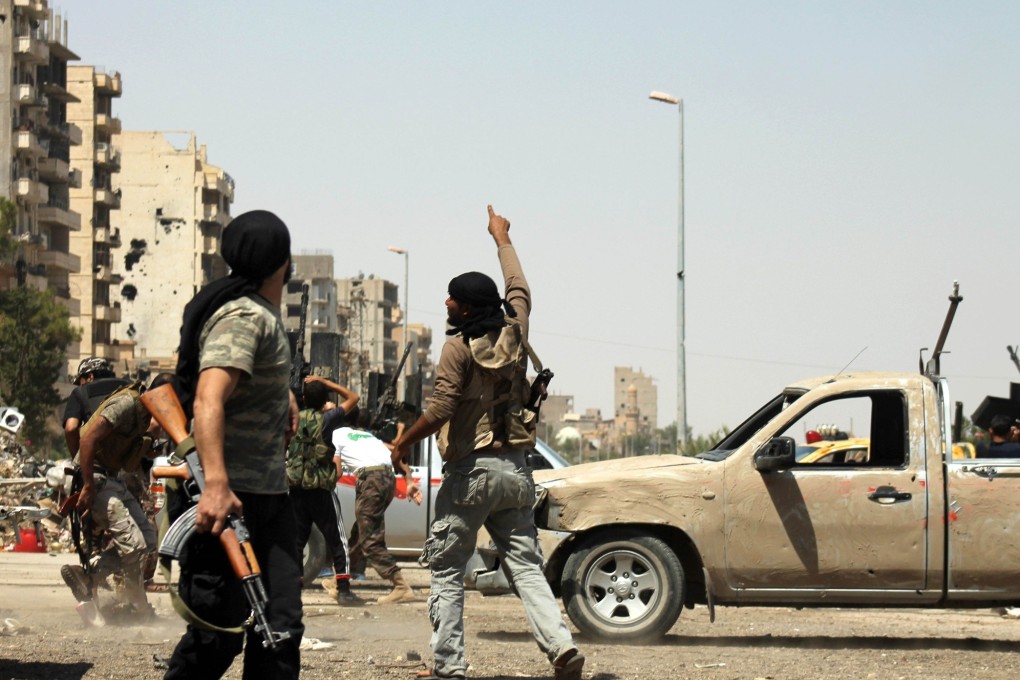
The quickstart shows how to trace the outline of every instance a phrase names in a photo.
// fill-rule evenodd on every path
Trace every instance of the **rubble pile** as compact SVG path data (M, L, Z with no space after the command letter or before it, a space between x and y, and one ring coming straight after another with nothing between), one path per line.
M6 508L8 517L0 523L0 537L4 550L14 550L21 529L32 529L37 522L42 532L47 548L51 552L65 552L73 549L69 525L56 511L58 506L62 489L49 486L45 474L48 465L37 460L17 439L16 433L0 427L0 507ZM17 512L11 512L17 508L49 508L51 512L45 519L24 521Z

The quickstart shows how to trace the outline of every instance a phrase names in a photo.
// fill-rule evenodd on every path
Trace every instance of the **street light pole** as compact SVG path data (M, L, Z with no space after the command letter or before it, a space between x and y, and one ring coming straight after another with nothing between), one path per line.
M391 252L403 255L405 264L404 281L404 299L402 345L405 346L409 342L408 329L408 322L409 310L408 306L409 292L409 277L409 250L393 246L386 248ZM402 380L404 390L403 398L406 398L407 385L406 384L406 368Z
M677 258L677 388L676 444L678 451L682 444L687 443L685 351L684 244L684 115L683 100L663 92L653 91L648 97L653 100L677 106L679 115L679 173L678 206Z

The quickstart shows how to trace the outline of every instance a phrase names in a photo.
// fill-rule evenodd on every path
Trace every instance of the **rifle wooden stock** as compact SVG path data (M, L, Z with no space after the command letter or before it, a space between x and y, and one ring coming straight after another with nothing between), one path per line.
M147 391L140 396L140 400L175 444L179 444L188 437L186 416L182 406L171 384L166 384Z
M151 473L154 478L169 478L186 480L192 478L185 463L172 466L152 466Z

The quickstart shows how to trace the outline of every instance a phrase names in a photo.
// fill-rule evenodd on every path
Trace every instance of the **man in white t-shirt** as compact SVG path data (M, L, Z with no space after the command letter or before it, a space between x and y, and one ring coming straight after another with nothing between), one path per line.
M336 430L332 437L337 456L345 467L350 468L356 476L355 525L351 533L350 567L352 572L362 572L366 559L382 578L390 580L394 586L391 592L378 599L380 605L414 600L414 594L385 544L385 512L395 496L396 481L389 448L369 431L345 426ZM422 496L406 463L400 462L407 486L407 498L421 504ZM358 425L364 427L364 419L358 419Z

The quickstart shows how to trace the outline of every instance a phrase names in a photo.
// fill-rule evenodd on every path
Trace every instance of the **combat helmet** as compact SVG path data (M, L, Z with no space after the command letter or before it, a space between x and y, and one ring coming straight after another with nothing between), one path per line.
M113 375L114 373L112 364L106 359L99 357L89 357L82 360L79 365L76 376L73 382L76 385L80 385L89 374L98 373Z

